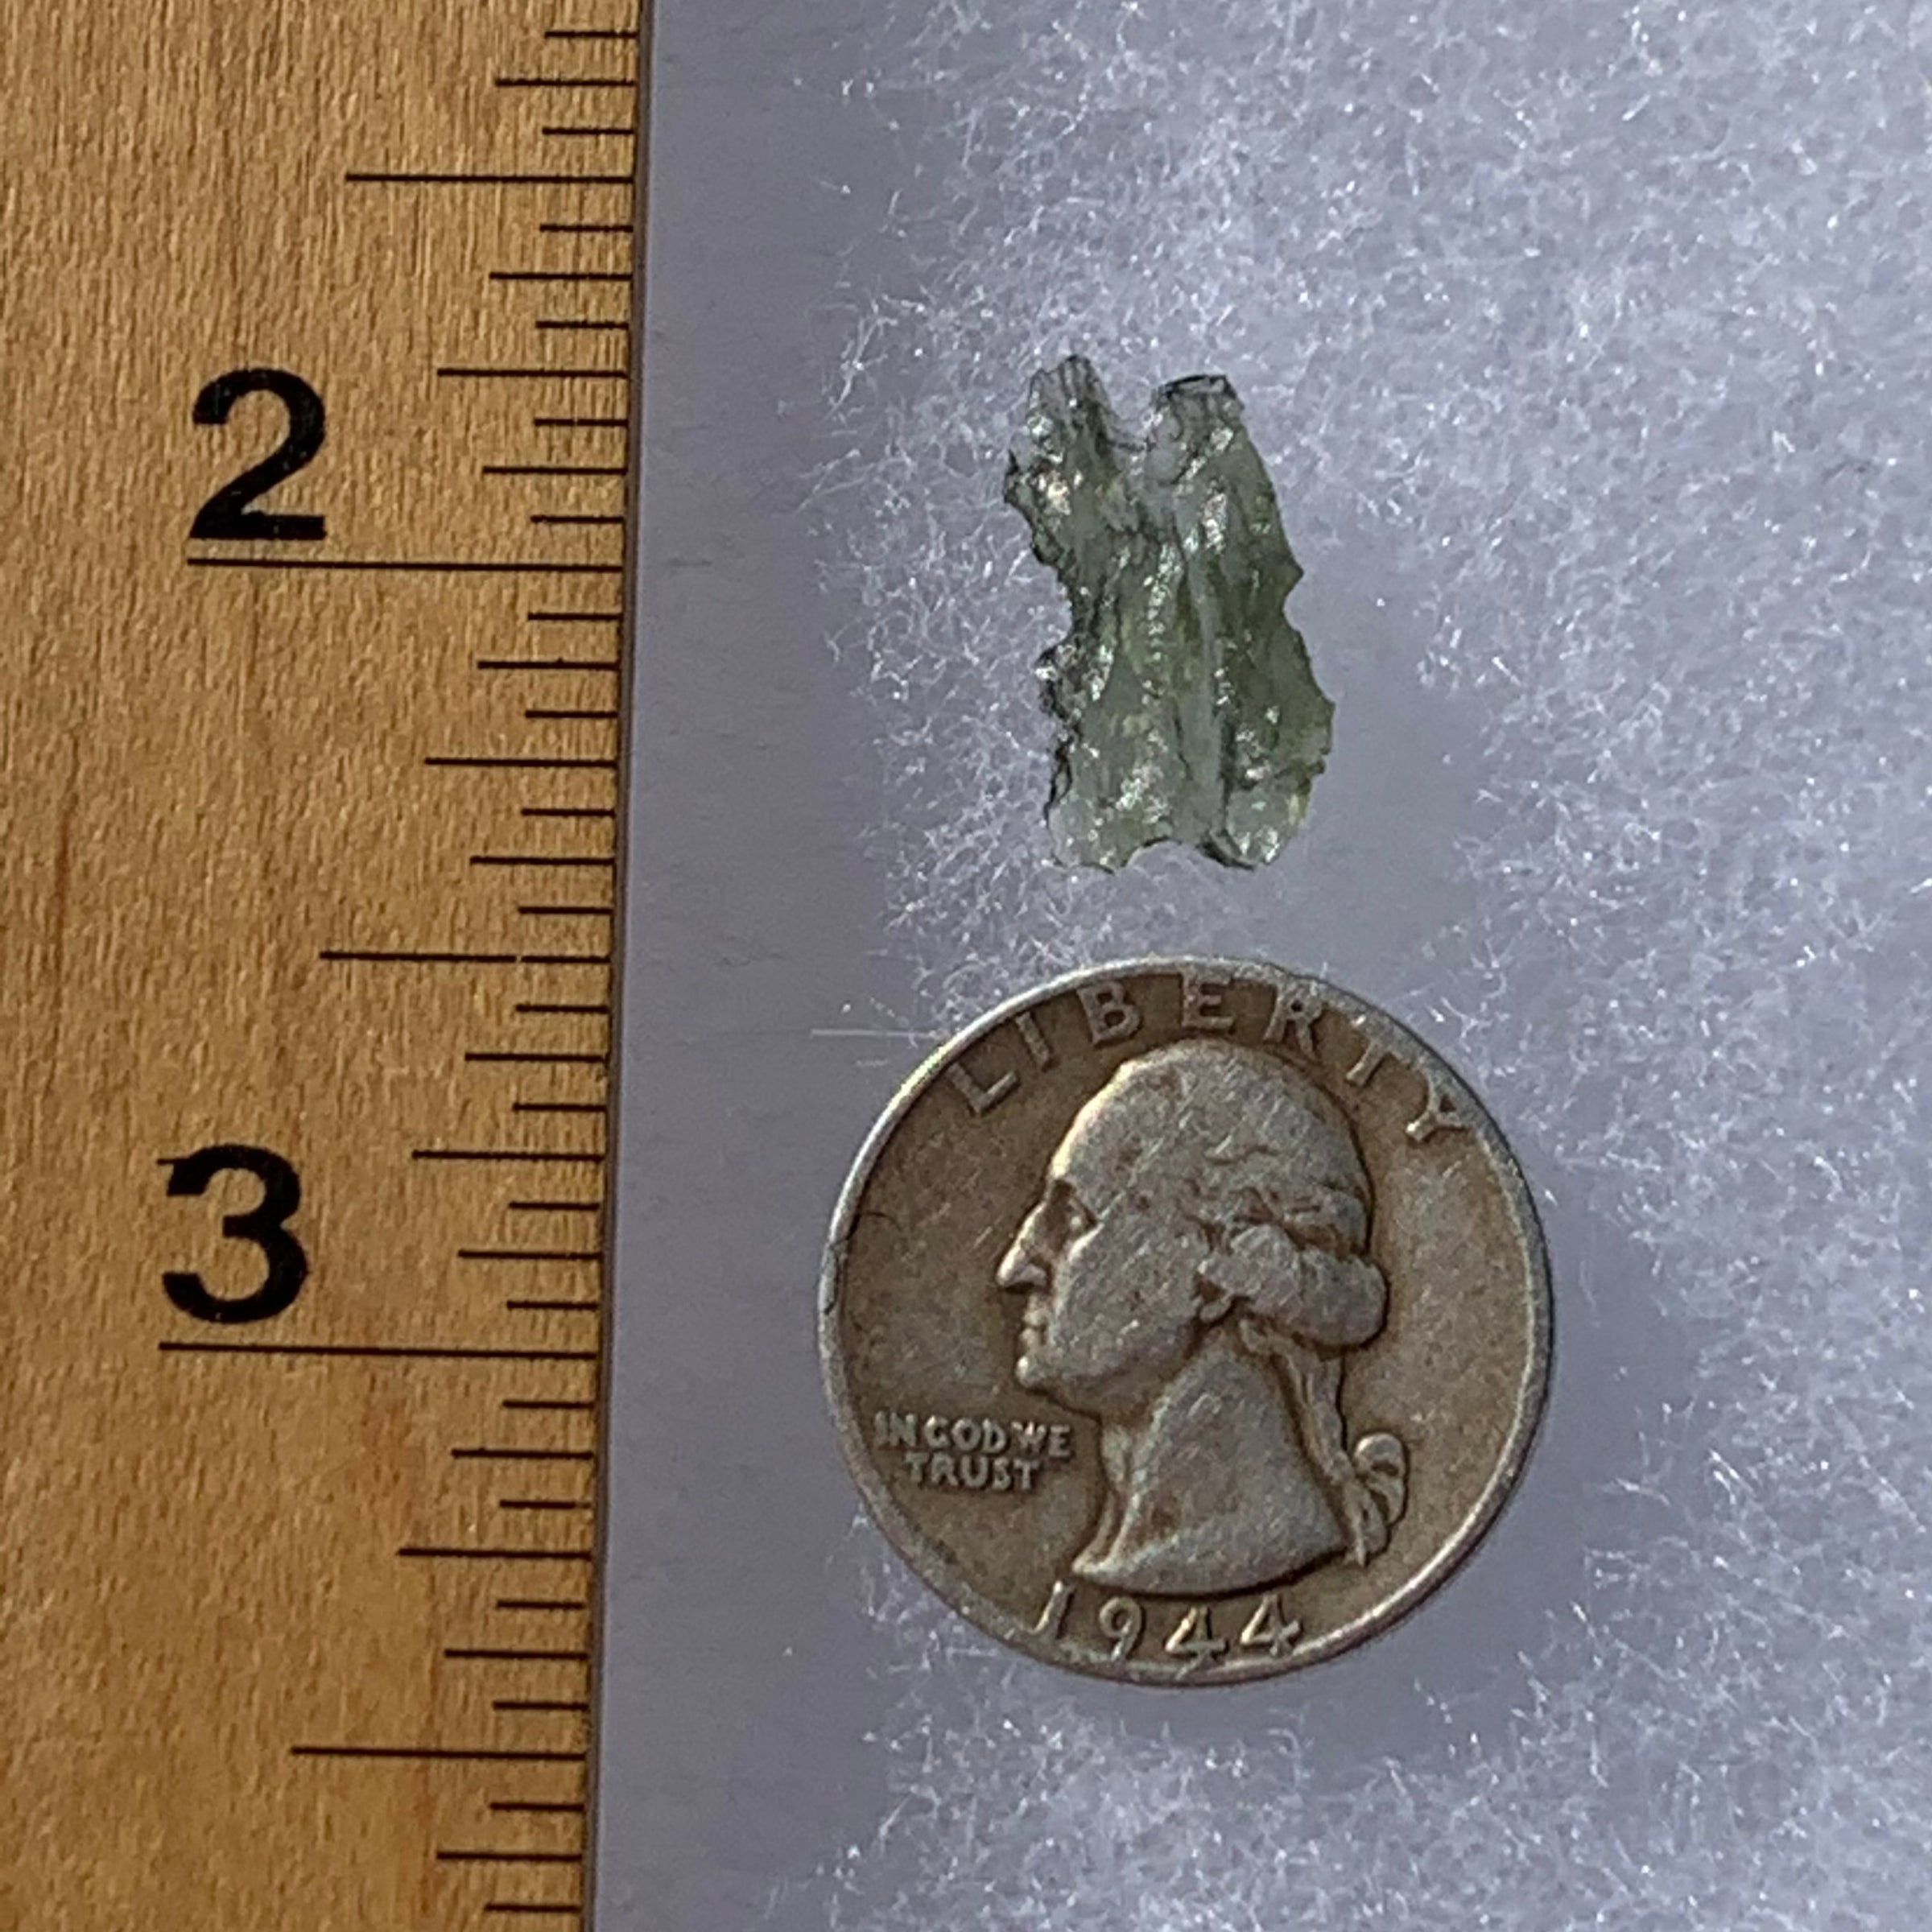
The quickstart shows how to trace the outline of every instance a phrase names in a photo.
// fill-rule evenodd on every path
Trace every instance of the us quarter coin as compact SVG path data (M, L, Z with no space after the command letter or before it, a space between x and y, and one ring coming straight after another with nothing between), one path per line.
M1043 1661L1136 1683L1209 1685L1284 1672L1347 1649L1414 1608L1480 1540L1522 1468L1544 1399L1552 1334L1548 1265L1530 1193L1503 1137L1468 1087L1433 1051L1379 1009L1326 982L1258 963L1161 958L1097 968L1046 985L989 1014L919 1069L873 1132L840 1199L823 1269L819 1327L830 1402L852 1473L886 1536L931 1587L986 1631Z

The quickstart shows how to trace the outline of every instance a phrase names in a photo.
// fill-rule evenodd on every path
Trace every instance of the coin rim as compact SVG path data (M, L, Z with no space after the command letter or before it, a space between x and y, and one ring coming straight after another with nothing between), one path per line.
M897 1089L860 1148L836 1202L819 1269L817 1322L822 1375L843 1457L873 1521L912 1571L952 1609L992 1637L1038 1661L1109 1682L1185 1689L1226 1688L1292 1672L1344 1653L1393 1626L1442 1585L1483 1541L1513 1496L1542 1419L1554 1364L1554 1314L1546 1236L1525 1177L1514 1153L1482 1100L1442 1052L1382 1008L1322 977L1259 960L1220 956L1146 956L1077 968L1005 999L927 1055ZM1096 981L1193 972L1318 992L1326 1009L1389 1029L1447 1077L1452 1100L1490 1156L1529 1265L1533 1306L1528 1360L1505 1447L1476 1503L1450 1538L1404 1586L1356 1617L1281 1660L1259 1661L1236 1673L1187 1674L1150 1660L1120 1663L1067 1652L989 1597L936 1548L894 1497L868 1451L848 1381L839 1326L842 1276L859 1205L880 1155L910 1108L961 1054L1014 1017Z

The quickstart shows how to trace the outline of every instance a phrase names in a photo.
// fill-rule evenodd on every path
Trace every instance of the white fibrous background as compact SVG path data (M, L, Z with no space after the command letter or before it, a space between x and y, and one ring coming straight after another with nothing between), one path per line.
M848 353L826 390L847 446L815 500L837 588L864 617L837 646L870 696L890 770L874 840L919 995L893 1025L935 1033L1051 971L1139 951L1237 951L1332 973L1418 1026L1472 1077L1518 1146L1550 1214L1560 1320L1557 1386L1522 1499L1450 1590L1356 1657L1257 1691L1128 1695L1012 1659L938 1604L861 1529L835 1574L869 1592L900 1696L877 1746L888 1800L876 1837L827 1858L832 1921L850 1932L927 1926L1025 1932L1284 1932L1285 1928L1894 1928L1932 1906L1932 1565L1926 1109L1932 555L1930 13L1906 4L1564 5L1546 1L903 0L854 60L852 108L902 130L892 286L852 281ZM1042 827L1049 737L1030 667L1066 619L997 486L1030 372L1075 348L1091 355L1130 420L1155 382L1212 369L1235 381L1308 577L1289 605L1338 709L1336 752L1303 832L1274 868L1247 876L1160 852L1113 878L1053 866Z

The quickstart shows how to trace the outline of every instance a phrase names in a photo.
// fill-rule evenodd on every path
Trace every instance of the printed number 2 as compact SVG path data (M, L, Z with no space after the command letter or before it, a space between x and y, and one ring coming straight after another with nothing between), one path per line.
M211 1294L198 1274L168 1271L163 1278L168 1298L180 1311L199 1320L226 1323L259 1321L282 1314L294 1302L307 1277L308 1263L304 1249L283 1224L300 1205L300 1185L295 1170L285 1158L265 1149L237 1144L217 1144L173 1161L166 1191L172 1196L201 1196L216 1174L235 1170L254 1174L262 1184L262 1199L254 1209L225 1216L222 1228L225 1236L252 1241L261 1249L268 1266L262 1286L247 1295L225 1299Z
M225 423L236 402L258 390L268 391L283 401L290 419L287 437L266 458L242 473L205 502L191 526L191 538L311 541L326 536L325 521L322 516L256 510L248 507L257 497L309 464L323 445L326 415L321 398L306 381L283 369L258 368L230 371L210 382L197 396L192 410L195 422L209 426Z

